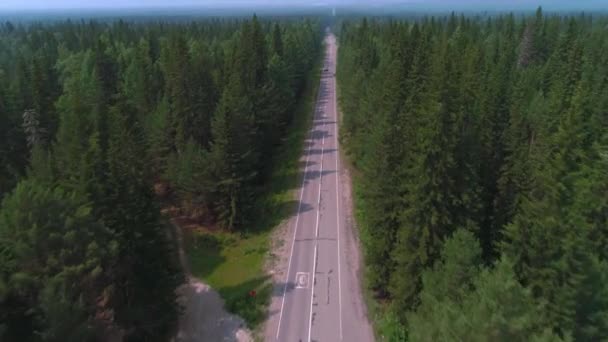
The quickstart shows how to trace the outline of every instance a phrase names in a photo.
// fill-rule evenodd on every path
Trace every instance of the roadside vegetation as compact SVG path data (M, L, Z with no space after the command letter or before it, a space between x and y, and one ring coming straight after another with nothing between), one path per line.
M562 340L595 341L608 339L607 260L605 242L608 238L608 139L608 81L608 19L600 14L567 16L545 15L540 8L535 15L519 18L511 14L488 17L452 16L384 21L348 20L341 26L338 74L343 115L342 138L356 171L356 212L365 254L365 282L378 338L385 341L495 341Z
M186 246L193 275L202 279L218 292L226 302L227 309L245 319L251 329L256 329L265 320L272 288L271 279L265 275L264 265L272 255L269 249L272 230L290 216L296 204L293 194L300 180L300 167L299 162L303 148L303 142L310 126L320 74L318 67L314 67L305 90L296 107L293 120L286 129L287 135L278 149L273 162L273 171L266 188L260 196L255 209L258 214L254 218L251 230L244 233L224 231L194 230L187 237Z
M261 268L267 249L269 232L288 210L287 195L279 192L296 174L271 182L278 163L290 161L292 144L300 148L300 141L293 137L307 117L313 73L322 45L319 23L305 19L262 21L255 17L248 19L203 20L194 22L72 21L24 25L0 24L0 219L0 341L95 341L121 335L127 341L166 341L174 334L179 313L175 290L183 281L169 220L191 235L191 257L194 273L218 287L230 310L242 314L253 327L261 321L270 290ZM244 295L256 289L256 296Z

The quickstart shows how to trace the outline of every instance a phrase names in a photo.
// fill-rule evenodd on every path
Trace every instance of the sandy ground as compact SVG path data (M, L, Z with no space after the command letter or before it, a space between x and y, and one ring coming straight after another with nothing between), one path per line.
M363 299L363 261L361 253L362 246L361 246L358 234L358 230L354 216L353 210L352 181L350 171L347 164L343 162L340 179L341 179L342 200L346 224L346 238L344 242L343 252L346 256L346 272L350 274L350 279L357 279L355 281L348 283L351 293L359 294ZM373 332L368 315L367 307L364 300L359 300L354 306L356 316L366 318L365 334L369 340L373 339ZM344 160L344 155L341 159Z
M179 302L183 306L184 312L180 319L178 334L172 341L177 342L248 342L254 341L246 327L245 322L239 317L226 312L223 301L217 292L196 278L192 277L183 246L183 241L180 228L176 228L179 247L180 260L188 281L176 290L179 296Z
M290 247L289 242L293 234L294 227L292 219L285 221L278 227L274 231L271 238L271 254L267 261L265 268L267 273L272 277L273 287L273 291L264 327L264 335L266 339L274 333L273 326L270 325L270 317L276 315L280 312L282 295L283 295L285 275L289 261Z

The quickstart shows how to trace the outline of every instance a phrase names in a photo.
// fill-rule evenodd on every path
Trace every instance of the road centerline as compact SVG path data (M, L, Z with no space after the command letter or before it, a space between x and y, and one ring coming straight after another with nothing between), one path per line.
M322 140L321 159L320 168L319 179L318 194L317 207L316 228L316 236L318 239L319 233L319 220L321 208L321 197L323 180L323 166L324 146L325 136L323 136Z
M321 208L320 204L321 198L321 192L323 181L323 171L324 151L325 135L323 135L322 141L320 169L319 177L318 198L317 206L316 225L316 230L315 247L313 259L313 269L311 285L312 286L310 304L310 310L308 338L308 342L312 341L311 340L312 324L313 311L314 293L316 274L317 254L318 245L319 227L319 221ZM325 123L322 124L325 126Z
M314 254L313 259L313 272L311 286L312 290L311 291L310 312L309 322L308 337L308 342L311 342L312 323L313 315L313 303L314 299L315 277L316 270L317 252L317 244L315 244Z
M305 167L304 167L300 193L298 207L296 215L296 220L294 226L294 230L289 260L288 263L288 268L285 277L282 299L278 325L277 327L276 340L279 340L281 324L284 310L285 299L286 295L292 261L294 248L298 227L302 205L303 201L302 203L305 188L306 178L306 172L307 172L310 159L310 152L312 148L313 144L310 144L307 149ZM314 124L310 130L308 140L311 140L314 129ZM313 123L317 116L316 110L313 116ZM318 102L318 92L317 97L315 101Z
M297 217L293 217L295 224L294 232L287 270L288 274L284 275L283 296L274 302L277 322L268 324L272 329L268 340L309 342L316 341L374 341L365 318L366 311L361 306L357 275L346 271L342 280L342 266L350 268L350 257L357 258L357 251L351 248L350 232L348 219L342 216L349 214L349 192L341 193L349 190L348 176L340 170L344 167L340 157L340 143L338 135L340 130L336 69L337 46L335 36L328 34L327 41L326 60L322 64L322 73L309 135L306 146L302 151L308 155L300 159L301 166L305 173L299 198ZM348 286L342 289L342 281ZM301 275L294 279L296 272ZM336 173L335 178L328 173Z
M339 119L337 107L337 91L336 80L335 76L333 78L333 88L334 116L334 135L336 159L335 163L336 173L335 171L336 179L336 218L337 244L338 278L338 292L339 314L339 326L340 340L344 339L343 338L342 308L341 272L340 229L340 211L339 198L340 194L339 189L340 178L339 162L340 157L338 137L338 125ZM334 75L336 72L336 66L334 63ZM336 54L335 48L333 53Z

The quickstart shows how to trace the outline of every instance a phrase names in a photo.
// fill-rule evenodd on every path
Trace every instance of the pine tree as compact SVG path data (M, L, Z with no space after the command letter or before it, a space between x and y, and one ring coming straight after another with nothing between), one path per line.
M34 58L31 65L32 89L33 102L30 108L36 111L40 116L41 125L48 133L48 137L53 137L56 133L58 125L58 119L55 107L55 103L60 93L59 91L61 88L59 84L56 70L53 66L53 56L48 47L46 49L42 49Z
M376 124L372 126L369 141L369 152L361 157L362 170L366 173L363 182L362 193L365 197L365 206L367 213L363 223L367 237L366 255L368 266L367 278L370 286L381 297L386 297L388 284L394 266L390 259L391 253L395 247L395 235L400 222L400 215L406 205L401 197L403 188L394 184L400 184L404 178L404 169L392 167L402 164L408 150L407 146L403 141L410 141L412 133L403 123L407 120L402 110L405 89L402 76L408 63L401 58L402 51L395 51L394 59L387 65L380 65L378 72L378 80L382 80L385 87L383 89L385 96L381 101L376 119Z
M606 102L603 95L608 88L605 47L607 42L600 25L586 16L562 18L558 16L545 17L539 7L535 15L520 21L512 14L482 19L456 15L401 22L346 21L341 28L338 75L344 123L342 140L357 171L360 189L357 193L366 266L366 282L376 295L391 303L379 328L393 338L402 339L405 325L410 331L410 340L505 340L550 339L602 340L605 323L604 289L606 205ZM471 231L479 237L482 249L474 266L459 266L460 258L452 255L454 269L444 268L441 245L457 228ZM459 277L478 269L482 272L465 280ZM459 250L479 250L469 244Z
M23 114L23 128L26 134L28 146L31 148L35 146L39 146L44 143L47 134L45 129L41 126L38 113L32 110L26 110Z
M482 267L481 249L473 234L464 230L457 230L444 244L440 261L432 268L423 273L423 290L420 295L422 304L416 311L408 314L409 332L409 340L418 341L444 340L448 341L457 340L485 341L489 340L504 341L555 341L560 339L546 328L540 314L540 309L534 301L529 291L523 288L517 281L510 262L505 259L500 260L493 270Z
M509 209L512 202L501 194L500 184L501 172L505 167L509 147L507 139L510 116L510 105L513 101L511 92L513 91L510 85L513 81L513 65L515 56L513 52L513 44L511 40L501 41L497 36L490 46L491 50L486 58L486 70L483 75L484 79L480 101L479 135L481 151L480 180L483 189L481 194L483 203L483 218L480 225L480 238L486 257L495 258L497 254L496 245L500 238L501 230L504 223L510 219ZM520 127L513 133L518 134L522 132ZM508 186L504 191L513 190Z
M191 101L193 106L193 120L189 123L191 126L191 138L202 147L208 147L211 140L211 122L213 114L216 108L219 96L217 87L210 71L213 67L208 51L208 47L201 44L194 44L192 48L193 68L192 72L193 76L193 83L195 87Z
M3 340L28 340L33 332L38 332L53 342L62 339L70 341L90 340L93 323L91 319L99 308L95 303L109 285L107 272L116 255L117 244L112 240L111 232L92 215L92 209L82 196L56 188L50 188L33 180L27 180L20 183L14 191L3 201L0 213L0 233L2 266L0 272L2 320L6 324ZM67 308L57 312L58 305Z
M278 55L274 55L269 62L268 71L268 82L264 89L264 102L259 105L264 109L258 113L258 130L261 142L260 144L262 151L268 151L271 153L279 143L285 128L291 119L288 115L295 101L293 92L289 86L289 77L287 67L283 61ZM270 167L271 163L265 163Z
M279 57L283 57L284 50L283 45L283 41L281 29L280 25L276 22L273 27L272 36L272 43L271 54L275 54Z
M143 122L146 117L151 114L153 107L155 95L157 95L157 90L155 86L153 62L150 57L150 48L149 44L146 40L141 39L135 48L133 48L129 56L131 61L122 75L121 89L121 93L127 100L131 106L137 110L139 122Z
M146 143L148 147L148 155L150 156L151 164L157 174L164 174L168 165L167 159L170 157L173 146L173 132L171 124L170 107L168 100L164 98L159 101L155 110L147 116L144 122Z
M169 335L177 317L177 307L175 290L182 280L176 266L176 256L168 238L167 225L161 221L159 209L155 203L146 161L140 157L145 154L141 129L135 120L135 111L127 106L122 101L112 108L110 115L108 163L106 194L101 212L104 221L114 232L118 245L118 261L113 268L113 277L116 284L121 284L114 289L113 304L116 309L116 322L124 328L131 331L129 339L144 340Z
M442 67L442 60L438 58L432 66L427 56L431 51L428 32L421 32L417 45L418 52L415 57L409 81L415 84L410 87L410 95L404 106L411 109L410 122L416 124L417 130L410 143L415 144L413 148L414 153L404 168L409 168L408 177L404 179L404 199L407 205L401 214L401 223L396 238L396 246L392 255L398 271L392 273L390 288L398 313L415 308L418 303L417 296L421 287L421 271L435 261L442 241L458 226L474 229L474 222L459 217L458 212L469 194L463 194L458 191L456 182L457 166L454 154L454 148L457 141L454 124L447 107L440 106L438 88L438 74Z
M142 23L91 21L16 25L0 24L0 197L6 198L0 213L0 341L85 341L108 338L107 328L122 329L127 340L166 340L172 336L179 314L174 289L183 282L167 224L160 215L158 199L152 189L153 182L168 183L176 200L191 205L226 227L247 230L258 189L266 185L261 164L271 169L274 153L299 97L304 90L321 49L318 21L285 21L276 25L261 23L256 16L246 22L216 19L186 24L171 22ZM21 180L21 185L10 195L9 191Z
M170 105L172 138L174 147L172 148L179 152L191 136L191 132L189 130L193 128L190 124L192 121L192 104L190 101L192 98L191 91L192 91L190 74L191 64L187 43L183 36L177 32L173 32L163 52L163 70L165 77L165 93Z
M0 199L16 185L18 178L22 176L27 161L28 151L25 134L21 126L21 119L14 110L12 105L9 101L9 91L2 82L4 73L0 69L0 162L2 166L0 166Z
M213 138L209 156L212 183L216 184L213 193L213 200L218 220L223 226L231 229L243 226L252 203L252 187L251 182L256 175L257 153L254 142L255 130L251 104L246 96L242 96L243 89L238 78L235 74L222 96L212 123L212 134Z
M57 107L60 114L60 125L58 129L54 151L60 184L66 188L88 195L96 204L103 199L105 156L103 145L107 146L107 124L104 106L100 101L103 92L94 72L94 55L88 51L71 56L59 63L64 79L64 92L58 101ZM105 137L101 134L100 129L104 130Z
M263 159L271 153L268 146L264 145L265 139L264 134L269 131L265 128L272 124L272 120L266 112L268 104L268 97L269 93L265 90L268 86L268 55L266 39L260 23L254 14L252 21L244 23L240 32L239 41L233 64L235 75L238 75L241 89L241 96L245 97L247 102L251 104L247 115L251 115L253 119L256 138L250 142L255 143L256 161L262 165L269 160ZM228 83L227 88L233 87L236 85Z
M553 324L554 329L564 335L571 332L577 339L590 340L605 338L598 330L588 327L589 321L593 321L592 327L603 326L604 322L596 318L604 315L607 308L603 300L594 300L592 305L584 305L590 293L603 292L598 286L598 276L605 265L599 261L590 239L593 228L580 210L572 210L580 207L572 200L577 198L577 179L580 175L580 165L589 164L589 152L593 151L588 144L587 116L584 109L585 83L580 81L572 100L572 105L562 119L558 130L552 138L553 151L548 157L544 166L535 171L535 185L522 201L521 208L513 223L507 230L508 242L505 246L505 252L515 260L522 281L530 285L535 295L546 300L548 304L549 321Z

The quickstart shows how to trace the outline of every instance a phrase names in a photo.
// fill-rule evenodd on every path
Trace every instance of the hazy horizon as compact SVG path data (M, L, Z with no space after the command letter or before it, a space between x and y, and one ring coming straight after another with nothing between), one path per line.
M55 10L78 9L151 9L158 8L171 9L190 8L194 7L226 9L231 8L272 8L307 7L311 8L327 7L382 8L389 10L393 8L401 10L410 8L414 10L432 9L437 10L518 10L531 9L541 6L548 10L589 10L608 9L607 0L579 0L574 3L568 0L538 0L534 1L528 0L381 0L372 2L363 0L314 0L310 1L302 0L226 0L220 1L214 0L91 0L83 4L81 0L5 0L0 3L0 10Z

